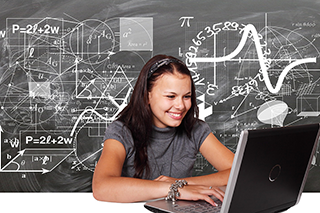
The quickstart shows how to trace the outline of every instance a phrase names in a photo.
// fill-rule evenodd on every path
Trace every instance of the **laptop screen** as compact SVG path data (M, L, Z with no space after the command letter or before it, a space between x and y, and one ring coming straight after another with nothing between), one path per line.
M223 212L274 212L287 209L296 204L299 200L303 189L310 164L318 141L318 136L319 124L310 124L306 125L268 129L254 130L243 131L241 136L230 177L226 193L229 201L223 200L228 203Z

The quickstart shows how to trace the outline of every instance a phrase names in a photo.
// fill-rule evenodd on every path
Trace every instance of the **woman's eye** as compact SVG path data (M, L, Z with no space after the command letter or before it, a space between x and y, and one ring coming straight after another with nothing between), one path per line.
M190 99L191 97L191 95L187 95L186 97L185 95L185 99Z
M176 96L166 96L170 99L172 99Z

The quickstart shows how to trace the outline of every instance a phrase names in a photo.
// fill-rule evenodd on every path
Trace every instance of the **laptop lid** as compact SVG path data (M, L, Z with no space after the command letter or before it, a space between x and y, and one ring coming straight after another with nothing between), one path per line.
M285 210L298 203L306 181L311 162L317 146L319 135L319 124L306 124L306 125L282 127L278 128L254 130L247 130L242 132L240 138L228 184L224 201L221 212L227 212L231 213L236 212L277 212Z

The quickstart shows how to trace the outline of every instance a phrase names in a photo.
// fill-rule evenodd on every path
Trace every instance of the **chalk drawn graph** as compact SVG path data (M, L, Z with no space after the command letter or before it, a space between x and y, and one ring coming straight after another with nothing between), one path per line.
M291 62L294 59L287 59L290 63L283 70L280 75L275 87L272 86L270 79L268 75L268 69L273 59L269 59L265 57L262 51L262 47L258 33L256 29L252 24L249 24L244 27L242 37L239 44L233 52L228 55L220 57L212 57L214 58L206 57L198 57L190 58L190 62L198 62L203 63L207 62L211 63L224 62L233 59L244 49L247 39L252 39L255 45L258 57L259 64L261 68L262 77L267 87L270 92L275 94L279 92L286 76L291 69L299 65L307 63L316 63L316 58L314 57L312 58L298 59ZM240 57L238 60L242 60ZM283 59L280 61L284 61Z

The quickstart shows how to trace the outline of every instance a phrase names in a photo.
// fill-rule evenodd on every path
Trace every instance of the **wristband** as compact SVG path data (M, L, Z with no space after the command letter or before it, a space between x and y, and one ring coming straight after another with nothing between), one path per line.
M175 202L177 197L180 197L180 192L178 190L179 188L183 188L184 186L188 184L187 181L183 180L176 180L175 183L174 183L170 186L168 194L166 198L164 199L166 200L170 200L174 202Z

